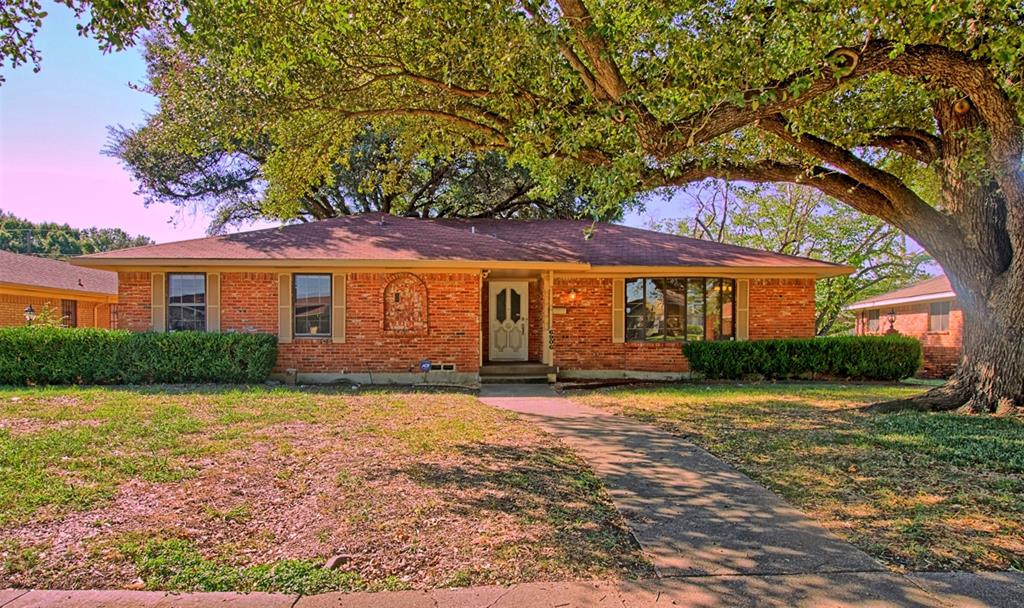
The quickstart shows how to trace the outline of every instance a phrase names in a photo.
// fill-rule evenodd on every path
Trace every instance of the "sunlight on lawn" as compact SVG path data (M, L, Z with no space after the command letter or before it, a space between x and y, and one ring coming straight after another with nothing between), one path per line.
M603 390L572 395L578 401L662 425L689 438L771 488L832 529L896 568L932 570L1024 568L1024 420L934 413L868 414L858 408L871 403L916 394L928 387L900 385L820 383L785 384L683 384Z
M318 592L333 590L370 590L576 578L631 577L649 573L649 567L633 546L605 492L586 466L561 444L512 415L483 406L473 396L456 392L373 391L198 387L0 389L0 587L121 587L141 577L147 589ZM326 557L347 556L339 571L321 569Z

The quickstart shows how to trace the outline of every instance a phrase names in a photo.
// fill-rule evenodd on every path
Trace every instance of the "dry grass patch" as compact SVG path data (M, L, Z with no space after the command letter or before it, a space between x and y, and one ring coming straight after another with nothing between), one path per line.
M866 404L914 394L925 389L906 385L794 383L790 384L690 384L601 390L573 395L578 401L656 423L686 436L785 497L831 529L897 569L929 570L1024 569L1024 420L929 413L869 414L858 409Z
M138 389L11 389L0 391L0 420L18 423L0 426L0 586L76 588L142 585L153 589L315 592L331 590L384 589L598 577L628 577L650 573L596 479L561 443L512 415L486 407L466 394L381 391L356 393L348 389L311 391L201 387ZM338 570L320 568L327 557L344 555Z

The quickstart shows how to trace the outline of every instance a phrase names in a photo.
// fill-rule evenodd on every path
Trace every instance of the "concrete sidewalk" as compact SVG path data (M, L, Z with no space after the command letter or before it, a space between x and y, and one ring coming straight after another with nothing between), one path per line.
M334 593L304 597L280 594L242 594L218 593L170 594L159 592L119 591L0 591L0 608L197 608L202 607L247 608L645 608L669 606L687 606L705 608L824 608L859 607L884 608L907 607L936 608L1018 608L1024 595L1024 573L949 573L905 577L894 574L872 572L847 574L695 577L647 581L534 583L503 587L496 586L422 591L368 593Z
M589 464L605 484L612 499L659 576L811 574L885 571L882 565L862 551L841 540L771 492L696 445L656 427L635 420L575 404L544 385L483 385L480 398L486 404L519 412L569 444Z

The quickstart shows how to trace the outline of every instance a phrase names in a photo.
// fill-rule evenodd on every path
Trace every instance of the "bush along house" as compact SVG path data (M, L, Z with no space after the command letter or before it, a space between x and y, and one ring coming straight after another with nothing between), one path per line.
M422 219L371 213L275 228L76 257L75 264L119 273L119 327L140 331L266 332L278 336L276 374L306 382L414 383L419 382L467 383L514 378L681 378L689 372L680 344L688 340L751 340L815 335L815 279L850 273L850 267L611 224L566 220Z
M962 312L948 278L943 274L909 286L854 303L847 308L856 313L856 335L881 335L894 332L919 339L923 346L924 364L918 375L924 378L947 378L953 373L961 358L963 323Z

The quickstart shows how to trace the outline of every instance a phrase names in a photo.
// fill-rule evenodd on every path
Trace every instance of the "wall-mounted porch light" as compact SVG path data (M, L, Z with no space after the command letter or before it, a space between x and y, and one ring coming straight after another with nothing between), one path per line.
M36 313L34 309L31 304L24 309L23 313L28 325L31 325L33 321L36 317Z

